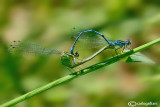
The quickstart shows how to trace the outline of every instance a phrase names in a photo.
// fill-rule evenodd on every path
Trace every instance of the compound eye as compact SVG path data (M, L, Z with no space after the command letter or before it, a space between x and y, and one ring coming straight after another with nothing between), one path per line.
M126 44L127 43L130 41L126 40Z
M131 44L130 40L126 40L126 44L129 45Z
M80 54L76 51L74 55L74 56L78 57L79 55Z
M131 44L130 40L129 39L128 43Z

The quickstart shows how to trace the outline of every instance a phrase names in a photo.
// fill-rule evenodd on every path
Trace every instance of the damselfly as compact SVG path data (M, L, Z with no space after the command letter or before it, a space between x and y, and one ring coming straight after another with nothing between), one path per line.
M92 47L98 47L97 44L105 45L107 46L107 48L111 49L115 49L116 55L117 53L118 55L117 50L122 48L122 52L123 52L125 48L129 47L131 44L130 40L123 41L121 40L116 40L113 42L109 41L105 36L97 31L93 30L87 30L80 32L76 38L76 40L74 42L72 47L71 48L71 53L73 56L76 52L77 54L77 50L79 50L74 48L77 47L79 48L80 46L79 47L77 42L82 41L86 42L85 43L89 42L90 39L92 43L92 45L95 41L96 44L93 45L95 45L97 45ZM86 47L89 45L87 44L85 47ZM97 36L98 34L100 36ZM95 34L96 36L94 36ZM75 53L74 52L75 50Z
M78 62L75 61L75 58L76 60L79 56L78 57L78 52L74 53L76 54L70 54L72 53L57 50L53 49L45 48L37 44L26 42L17 41L13 41L11 45L10 44L9 52L13 54L30 54L41 55L45 56L49 55L56 54L60 56L61 56L61 60L62 64L70 68L73 68L78 66L92 59L100 53L105 49L108 47L106 46L102 48L98 51L89 57L85 59Z

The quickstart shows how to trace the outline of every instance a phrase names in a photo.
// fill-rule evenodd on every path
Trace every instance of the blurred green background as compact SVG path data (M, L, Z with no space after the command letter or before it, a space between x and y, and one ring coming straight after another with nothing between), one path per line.
M70 48L73 44L73 40L70 40L72 27L83 26L92 29L96 29L104 35L108 33L110 38L123 40L130 39L132 42L132 48L136 47L160 37L160 0L38 0L40 1L32 0L0 0L0 104L10 100L30 91L66 75L70 73L60 62L60 57L55 55L46 57L34 56L16 56L12 55L8 52L8 48L12 40L28 41L37 43L49 48L64 50L69 52ZM160 100L160 45L158 44L143 51L142 53L154 61L156 64L144 63L126 63L121 61L101 69L78 78L64 85L56 87L22 102L16 105L15 107L107 107L128 107L128 101L145 102L157 102L158 104L150 107L158 107ZM105 58L106 54L102 54L97 57L97 61L101 61Z

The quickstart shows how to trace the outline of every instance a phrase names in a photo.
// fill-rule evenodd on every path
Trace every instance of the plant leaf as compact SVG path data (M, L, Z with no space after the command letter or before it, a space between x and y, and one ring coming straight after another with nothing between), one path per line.
M128 63L135 62L140 62L152 64L155 64L155 62L148 57L143 54L139 52L134 54L133 54L128 57L128 58L124 61Z

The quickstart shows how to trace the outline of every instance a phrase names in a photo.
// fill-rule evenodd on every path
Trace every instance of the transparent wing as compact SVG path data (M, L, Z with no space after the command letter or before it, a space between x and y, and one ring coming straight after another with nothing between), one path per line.
M85 31L87 32L83 31L81 31L85 33L78 32L75 36L74 34L75 42L75 43L71 49L74 51L72 51L74 55L75 52L78 52L80 57L83 59L87 58L95 53L105 46L109 45L108 44L107 41L103 38L102 34L97 33L91 30L86 31L88 30Z
M78 39L76 43L74 48L76 49L74 49L75 51L82 50L86 50L90 49L104 47L102 46L108 45L108 44L104 38L98 34L94 32L86 32L82 34ZM73 36L75 39L75 41L77 37L78 37L80 33L79 31L77 34Z
M26 42L17 41L13 41L10 46L9 48L9 52L13 54L24 54L39 55L46 55L57 54L61 54L61 52L57 50L45 48L37 44Z
M83 33L79 39L78 38L79 44L77 41L76 46L80 47L78 49L78 50L82 50L93 49L98 48L105 45L109 45L108 44L105 39L101 36L99 35L102 35L98 32L99 33L94 33L97 32L98 31L94 30L95 32L91 32ZM81 32L87 31L91 30L89 25L88 27L86 26L75 26L77 27L73 27L72 32L72 39L75 40L76 40L76 39L79 35ZM109 33L105 33L104 35L106 39L107 38L111 43L110 38L111 37Z

